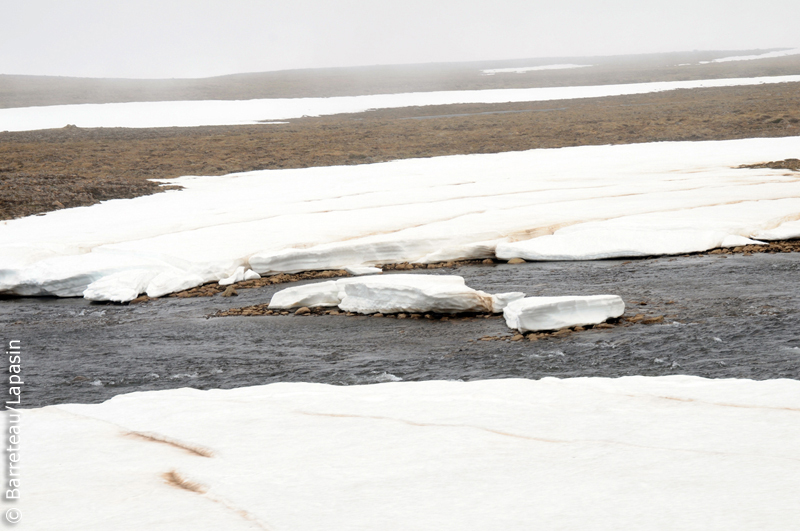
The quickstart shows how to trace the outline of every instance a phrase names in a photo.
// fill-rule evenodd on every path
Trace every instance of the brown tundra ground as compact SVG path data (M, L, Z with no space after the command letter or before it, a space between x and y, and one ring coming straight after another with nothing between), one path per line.
M371 163L396 159L472 153L488 153L571 146L663 141L709 140L800 135L800 82L758 86L680 90L645 95L508 104L476 104L415 107L291 120L287 124L210 127L138 129L69 127L29 132L0 132L0 219L10 219L59 209L93 204L106 199L135 197L164 190L148 179L198 175L215 175L254 170ZM0 107L129 101L347 95L368 93L603 84L670 80L800 74L800 56L702 65L695 63L744 52L697 53L550 61L595 65L587 68L483 76L480 69L537 64L534 60L468 64L377 67L249 74L197 80L94 80L0 75Z

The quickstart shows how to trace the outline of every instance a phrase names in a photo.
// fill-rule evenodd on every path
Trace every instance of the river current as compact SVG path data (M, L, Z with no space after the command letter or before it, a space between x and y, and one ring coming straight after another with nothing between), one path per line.
M493 293L523 290L527 295L569 295L618 294L626 301L626 315L665 316L658 324L631 324L603 330L590 330L534 341L480 340L481 336L512 337L502 318L437 320L331 316L208 317L219 310L267 302L274 292L291 284L239 291L239 297L165 298L138 305L97 304L81 299L25 298L0 300L0 339L22 341L24 382L23 399L25 408L72 402L97 403L120 393L186 387L203 389L239 387L285 381L346 385L436 379L467 380L507 378L577 377L690 374L709 378L800 379L800 253L740 255L706 255L629 260L484 265L432 270L433 274L457 274L465 277L468 286Z

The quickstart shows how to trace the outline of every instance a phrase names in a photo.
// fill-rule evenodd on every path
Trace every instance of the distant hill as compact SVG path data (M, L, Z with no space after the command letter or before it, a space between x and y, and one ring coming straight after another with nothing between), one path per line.
M774 50L736 50L732 51L699 51L625 56L544 58L458 63L376 66L297 70L239 74L199 79L162 79L156 80L73 78L67 77L0 75L0 108L65 104L222 99L226 100L289 97L318 97L448 90L469 90L579 85L594 85L641 82L800 74L800 55L756 60L701 64L718 58L763 54ZM584 64L592 67L560 70L541 70L483 76L482 70L544 66L553 64Z

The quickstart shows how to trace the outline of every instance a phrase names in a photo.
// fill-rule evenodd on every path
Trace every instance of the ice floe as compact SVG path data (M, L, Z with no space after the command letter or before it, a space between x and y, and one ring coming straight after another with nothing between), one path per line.
M621 297L614 295L596 295L588 296L527 297L510 302L503 310L504 317L508 326L521 332L548 330L555 330L567 327L592 325L604 322L608 319L620 317L624 313L625 305Z
M541 101L641 94L681 89L721 87L796 82L800 82L800 75L785 76L677 81L611 85L427 92L319 98L287 98L244 100L213 100L64 105L0 109L0 132L62 128L69 124L87 128L108 127L124 127L131 128L212 126L265 123L307 116L316 116L362 112L373 109L470 103L495 103Z
M553 65L548 65L524 67L498 68L496 69L486 69L481 71L483 75L491 75L507 73L514 73L519 74L534 71L557 70L566 69L583 68L592 66L593 65L571 64L551 64Z
M22 451L23 489L17 504L24 529L102 531L138 529L180 531L259 529L284 530L448 529L456 531L499 529L506 531L541 529L643 530L688 529L727 531L734 529L793 529L800 520L797 498L800 437L800 381L709 380L690 376L650 377L618 378L401 382L356 386L286 383L227 390L180 389L119 395L102 404L53 406L21 411L25 439ZM404 376L388 367L378 380L397 380ZM85 503L75 503L76 487Z
M509 302L525 297L523 293L516 292L493 295L466 286L464 278L454 275L394 274L382 276L372 276L364 278L349 278L291 287L277 292L270 301L269 309L286 309L304 306L337 306L344 311L365 314L381 313L420 312L454 313L467 312L487 312L500 313Z
M185 177L169 181L185 189L0 222L0 293L23 295L85 296L94 300L130 301L138 292L157 296L204 283L224 281L251 270L259 274L349 268L355 272L378 272L359 268L394 262L431 262L492 257L560 260L686 253L756 240L796 238L800 219L800 178L797 172L737 166L796 157L800 149L798 136L710 142L687 142L597 146L404 160L368 165L261 171L215 177Z

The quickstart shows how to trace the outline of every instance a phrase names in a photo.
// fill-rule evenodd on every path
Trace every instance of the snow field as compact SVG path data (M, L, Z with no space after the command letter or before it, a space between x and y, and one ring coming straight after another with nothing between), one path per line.
M208 282L224 280L250 269L257 274L350 268L354 271L378 272L362 268L384 263L411 262L424 263L475 258L584 259L681 253L758 240L800 238L800 180L795 171L741 168L737 166L796 157L800 149L800 137L716 141L597 146L405 160L367 165L250 172L219 177L185 177L169 181L185 189L0 222L0 293L22 295L86 296L94 300L127 301L142 293L158 296Z
M796 502L800 469L795 450L800 444L800 381L707 380L689 376L649 377L618 378L407 382L347 387L296 383L223 390L181 389L121 395L101 404L53 406L25 411L24 490L19 505L25 530L73 529L107 531L138 529L180 531L256 529L283 530L444 530L617 529L790 530L800 521L800 506Z

